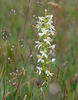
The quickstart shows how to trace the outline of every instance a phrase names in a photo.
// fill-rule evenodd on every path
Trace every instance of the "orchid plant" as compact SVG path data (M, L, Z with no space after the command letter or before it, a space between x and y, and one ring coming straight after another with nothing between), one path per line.
M37 63L37 67L36 65L37 72L40 78L39 77L41 83L39 84L38 80L36 81L38 86L41 87L39 86L44 86L45 83L47 87L48 81L48 79L52 79L50 78L52 77L54 73L50 72L50 71L49 67L48 67L50 63L54 64L56 60L55 57L55 46L56 48L55 38L56 34L55 33L55 27L53 25L53 15L47 15L47 10L45 10L45 16L43 17L38 17L38 20L36 26L38 33L38 41L35 41L36 45L35 47L38 49L37 59L38 57Z

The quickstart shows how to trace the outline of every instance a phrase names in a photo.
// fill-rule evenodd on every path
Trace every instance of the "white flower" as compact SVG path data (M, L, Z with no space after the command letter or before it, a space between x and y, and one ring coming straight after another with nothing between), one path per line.
M48 45L52 45L51 44L48 39L43 39Z
M51 25L53 23L52 19L53 15L49 15L45 17L48 18L48 23L47 21L46 25Z
M41 58L39 58L38 61L38 63L43 59Z
M50 29L55 30L55 26L51 25L50 24Z
M46 34L47 34L48 30L44 30L42 34L44 34L42 36Z
M49 45L51 45L50 41L54 41L49 37L46 38L48 39L42 39Z
M54 22L49 20L46 24L46 25L50 25Z
M48 57L46 53L44 52L46 51L40 51L41 55L42 53L42 58L43 56L47 58Z
M55 49L56 45L57 44L52 44L54 45L50 46L50 48Z
M40 38L46 34L47 34L48 30L44 30L41 34L41 32L37 34L40 36Z
M38 17L40 22L42 22L44 19L44 17Z
M43 34L42 33L38 33L38 34L40 37L41 38Z
M41 68L37 66L36 69L37 67L37 74L38 72L40 76L42 69L43 68Z
M52 63L55 63L56 59L54 58L52 58Z
M42 23L41 22L37 22L36 29L37 27L38 31L41 29Z
M37 55L38 59L38 61L39 63L42 59L41 55Z
M51 41L53 40L49 37L47 37L48 42L49 41Z
M44 18L49 18L47 19L51 21L53 16L54 15L48 15Z
M53 17L53 15L48 15L49 20L51 21Z
M34 46L39 48L38 49L42 46L42 43L38 41L36 41L34 42L38 45Z
M51 72L47 70L46 71L47 76L53 76L53 73L49 73Z
M37 55L38 59L39 60L36 62L40 63L38 62L44 63L44 58L43 60L42 55Z

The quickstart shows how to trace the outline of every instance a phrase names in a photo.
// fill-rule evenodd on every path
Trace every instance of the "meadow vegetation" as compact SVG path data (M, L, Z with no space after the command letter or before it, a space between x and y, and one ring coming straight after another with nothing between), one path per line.
M0 100L78 100L78 0L28 0L0 0ZM37 21L36 17L40 16L44 16L45 12L44 14L45 9L47 9L49 15L54 15L53 20L56 31L56 63L53 67L51 63L50 66L51 69L54 74L50 81L48 86L47 89L47 96L48 97L44 98L45 94L41 92L40 88L36 85L36 80L38 80L38 76L36 72L37 58L37 51L35 48L35 41L38 40L38 33L35 27Z

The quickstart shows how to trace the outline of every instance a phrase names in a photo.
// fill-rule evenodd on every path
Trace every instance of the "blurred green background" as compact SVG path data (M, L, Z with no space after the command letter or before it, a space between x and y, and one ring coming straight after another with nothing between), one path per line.
M25 100L25 96L26 96L26 100L42 100L42 98L40 90L36 85L35 81L37 78L37 76L35 72L36 62L37 61L36 56L37 53L35 49L35 45L34 41L38 39L37 32L34 26L36 25L36 21L35 17L40 16L44 16L44 10L46 9L48 10L48 14L53 14L54 16L54 24L56 28L56 35L57 33L56 42L57 46L56 51L56 60L57 58L56 66L51 68L55 74L55 75L52 79L52 81L48 89L48 96L47 100L78 100L78 0L28 0L0 0L0 100ZM13 79L12 72L16 72L17 68L19 73L23 72L21 76L20 74L19 77L20 78L12 80ZM13 81L11 82L7 82L11 80L10 79ZM18 79L19 79L19 85L18 84ZM17 90L17 86L20 86L19 87Z

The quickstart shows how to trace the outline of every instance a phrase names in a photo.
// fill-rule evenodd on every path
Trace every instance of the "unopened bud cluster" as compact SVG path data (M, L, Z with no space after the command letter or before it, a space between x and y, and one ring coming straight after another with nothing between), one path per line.
M55 27L53 25L53 15L48 15L46 13L44 17L38 17L38 21L36 27L38 31L38 35L39 37L38 41L35 41L36 45L35 47L38 48L38 52L37 56L38 60L37 63L38 67L37 65L37 72L39 75L43 74L47 77L49 77L53 76L53 73L50 72L48 68L48 64L50 63L54 64L56 59L55 58L55 46L56 48L55 39Z

